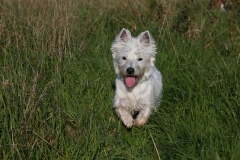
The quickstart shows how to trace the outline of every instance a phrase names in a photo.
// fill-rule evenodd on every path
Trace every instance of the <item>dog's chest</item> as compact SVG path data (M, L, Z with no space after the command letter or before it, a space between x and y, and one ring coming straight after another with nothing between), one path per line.
M121 102L123 102L123 106L125 106L125 108L132 112L134 111L138 111L145 108L145 107L150 105L152 104L151 99L152 94L151 93L151 87L142 86L140 85L141 86L136 86L136 87L130 90L126 91L122 98L125 99Z
M129 111L133 113L133 112L141 110L144 108L145 108L146 105L143 99L140 99L131 94L128 94L128 96L123 98L121 101L123 106Z

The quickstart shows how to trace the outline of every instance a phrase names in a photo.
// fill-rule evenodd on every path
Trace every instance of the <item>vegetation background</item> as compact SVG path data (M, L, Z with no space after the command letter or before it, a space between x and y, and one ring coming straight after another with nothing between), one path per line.
M136 1L126 0L119 1L111 0L21 0L2 0L0 4L0 80L1 84L0 97L0 159L137 159L157 159L168 160L172 159L235 160L240 159L240 27L240 2L236 0L229 0L225 13L213 8L209 0L140 0ZM162 73L164 87L163 98L160 106L144 127L138 128L126 129L117 117L112 108L112 101L114 94L114 82L115 76L110 49L111 43L122 28L128 28L135 37L142 31L149 30L156 41L158 52L156 59L156 65Z

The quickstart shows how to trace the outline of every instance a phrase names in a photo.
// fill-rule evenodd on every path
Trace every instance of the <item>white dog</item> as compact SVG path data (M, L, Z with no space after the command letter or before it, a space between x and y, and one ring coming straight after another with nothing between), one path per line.
M131 34L129 30L123 28L122 30L116 38L111 47L112 54L114 61L114 66L117 77L115 82L116 86L114 101L113 107L115 108L117 114L121 119L125 126L129 128L133 126L140 126L144 125L147 121L153 110L159 105L162 92L162 78L161 74L154 65L156 50L155 42L148 31L143 32L136 38L131 37Z

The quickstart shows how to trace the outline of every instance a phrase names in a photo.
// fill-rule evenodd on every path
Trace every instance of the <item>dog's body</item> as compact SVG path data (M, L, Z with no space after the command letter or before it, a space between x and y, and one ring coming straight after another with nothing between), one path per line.
M114 61L114 66L117 77L115 82L116 86L114 101L113 107L115 108L117 114L121 119L125 126L129 128L133 126L141 126L145 124L151 114L153 109L159 105L162 92L162 78L161 74L154 65L155 56L156 52L156 48L155 43L148 31L143 32L136 38L131 37L131 32L123 28L122 30L113 43L111 48ZM137 117L134 120L133 116L137 111L138 113Z

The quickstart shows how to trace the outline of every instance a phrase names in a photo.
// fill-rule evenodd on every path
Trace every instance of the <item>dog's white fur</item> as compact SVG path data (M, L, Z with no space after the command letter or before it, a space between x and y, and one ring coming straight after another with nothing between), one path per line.
M116 38L111 47L112 54L114 61L114 66L117 77L115 81L116 88L113 106L115 109L117 114L121 119L125 126L129 128L133 126L140 126L144 125L147 121L153 110L155 108L159 105L162 92L162 78L161 74L155 66L154 64L156 51L156 46L154 40L148 31L143 32L136 38L132 37L130 31L123 28L122 30ZM133 87L129 88L126 84L125 80L127 76L135 77L136 81ZM134 68L134 73L129 74L127 70L129 68ZM139 112L136 118L134 120L133 116L135 112Z

